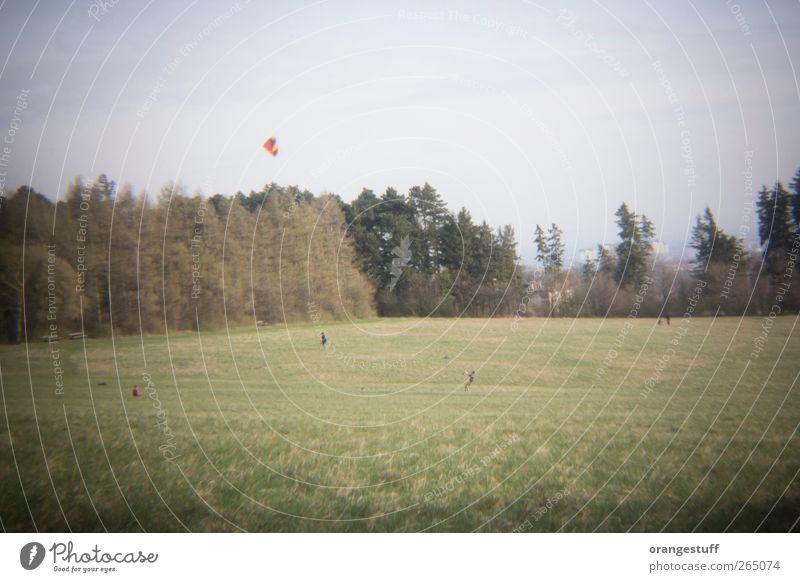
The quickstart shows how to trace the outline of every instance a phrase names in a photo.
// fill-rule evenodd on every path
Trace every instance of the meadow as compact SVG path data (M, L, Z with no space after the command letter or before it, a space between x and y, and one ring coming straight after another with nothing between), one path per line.
M786 316L764 330L764 318L696 318L687 324L674 317L670 326L648 319L507 319L374 319L328 324L294 324L239 329L0 346L0 373L3 411L0 417L0 517L4 531L310 531L314 532L511 531L797 531L800 514L800 451L799 336L796 316ZM332 340L327 353L321 349L318 335L323 328ZM465 392L465 371L475 369L477 381Z

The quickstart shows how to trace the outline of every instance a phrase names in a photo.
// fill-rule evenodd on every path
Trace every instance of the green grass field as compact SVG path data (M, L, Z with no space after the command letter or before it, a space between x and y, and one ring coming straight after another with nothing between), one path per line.
M629 330L624 319L526 319L515 329L509 319L386 319L324 325L333 345L327 354L319 348L319 326L308 324L209 333L67 341L0 347L3 413L0 417L0 518L6 531L424 531L797 531L800 514L800 439L797 432L800 415L800 335L793 315L775 321L759 359L750 357L764 319L695 319L686 330L676 318L669 327L650 320L633 321ZM477 382L464 392L465 369L477 369ZM55 383L56 363L63 369L63 395ZM143 391L139 398L130 396L134 383Z

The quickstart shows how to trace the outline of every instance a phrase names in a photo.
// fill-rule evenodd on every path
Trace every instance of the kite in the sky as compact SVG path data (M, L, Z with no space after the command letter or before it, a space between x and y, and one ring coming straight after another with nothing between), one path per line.
M263 147L271 156L276 156L278 152L278 147L276 138L274 136L269 138L264 142Z

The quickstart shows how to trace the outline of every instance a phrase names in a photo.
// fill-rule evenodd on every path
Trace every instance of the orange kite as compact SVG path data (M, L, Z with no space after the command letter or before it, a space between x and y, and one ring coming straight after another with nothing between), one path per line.
M278 152L278 147L276 138L274 136L269 138L264 142L263 147L271 156L276 156Z

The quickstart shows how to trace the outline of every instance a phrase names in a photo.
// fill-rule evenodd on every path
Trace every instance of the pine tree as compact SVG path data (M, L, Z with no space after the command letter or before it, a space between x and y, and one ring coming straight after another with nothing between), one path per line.
M596 262L588 258L587 257L581 267L581 275L584 280L590 280L595 277L597 271L597 267Z
M386 269L384 264L385 258L382 252L382 242L380 236L378 213L381 205L379 200L372 190L364 188L357 198L346 209L346 217L348 221L348 234L352 237L360 262L360 270L371 279L379 284L383 281Z
M449 214L445 204L434 188L426 182L422 187L414 186L409 190L408 199L420 228L421 239L415 246L416 255L415 262L419 271L430 274L438 273L441 262L441 229L444 225Z
M546 270L548 261L550 256L550 252L546 235L541 225L537 224L535 230L534 242L536 247L536 257Z
M763 187L759 194L757 201L757 214L759 225L759 236L760 242L764 247L763 255L766 269L773 279L777 279L783 271L789 250L792 246L792 241L795 231L795 223L793 219L793 201L781 182L777 182L772 190Z
M563 256L565 247L562 241L563 231L553 222L548 232L547 242L548 260L548 264L551 272L560 272L563 267Z
M652 248L655 230L651 221L644 214L640 217L629 209L626 203L622 203L615 214L621 241L616 247L617 261L615 277L617 283L623 286L631 284L638 284L646 273L648 268L647 263L652 253Z
M598 244L597 247L597 271L611 276L615 276L617 269L617 262L615 256L607 246Z
M793 178L792 182L789 184L792 191L791 203L793 226L793 230L796 234L800 232L800 169L798 169Z
M697 274L703 274L711 264L730 264L736 259L737 254L741 256L742 243L738 238L727 234L718 227L714 216L710 208L706 207L703 214L697 216L695 225L692 230L692 237L690 245L696 252L695 262Z
M553 222L545 235L544 229L540 225L536 225L534 240L536 247L536 255L537 259L542 265L545 273L551 274L560 272L563 267L563 263L564 245L561 238L563 233L561 229Z

